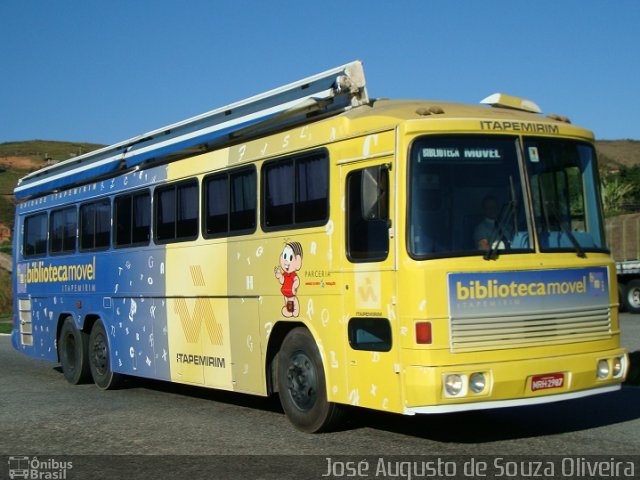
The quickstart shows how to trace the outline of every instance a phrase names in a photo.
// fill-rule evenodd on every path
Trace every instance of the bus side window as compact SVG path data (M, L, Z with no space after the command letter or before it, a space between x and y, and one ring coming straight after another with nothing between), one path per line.
M246 234L254 232L256 227L257 197L257 180L255 167L244 167L233 171L220 173L205 177L203 184L203 237L208 238Z
M229 233L251 233L255 231L256 224L257 202L257 180L255 167L230 173L229 178L229 190L230 195L229 202Z
M266 231L300 228L323 225L329 220L329 160L328 153L324 150L266 162L262 170L262 228Z
M389 179L388 170L385 165L380 165L350 172L346 179L347 201L347 256L351 262L381 261L387 258L389 251L389 204L388 200L389 190Z
M24 222L24 238L23 253L24 257L29 257L45 255L47 252L47 223L48 217L46 213L42 213L27 217Z
M88 250L105 249L109 248L110 241L111 219L111 207L110 200L102 200L97 202L87 203L80 206L80 250Z
M114 245L117 247L126 247L133 246L148 245L150 238L150 228L151 206L150 195L148 191L144 191L123 195L115 198L114 203Z
M151 220L151 203L149 191L144 191L144 192L134 195L132 205L133 209L132 216L132 244L139 245L148 245L150 240Z
M54 210L50 213L49 254L71 253L75 252L76 247L77 227L77 214L75 206L62 209Z
M177 190L177 202L176 211L177 215L176 222L176 240L187 239L195 239L198 235L199 201L199 191L197 182L190 182L182 185L178 185Z
M179 242L196 239L198 235L199 193L197 180L187 180L187 181L156 188L154 194L155 214L155 240L159 243Z

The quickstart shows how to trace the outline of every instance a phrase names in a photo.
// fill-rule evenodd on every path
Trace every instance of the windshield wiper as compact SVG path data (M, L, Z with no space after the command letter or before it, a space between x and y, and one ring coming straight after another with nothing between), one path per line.
M515 201L509 201L503 205L498 216L498 218L489 238L489 249L484 253L483 258L486 260L496 260L498 257L498 248L501 243L508 248L507 231L504 229L507 224L515 214Z
M577 256L581 258L586 258L586 254L580 245L575 236L571 231L566 221L561 218L554 203L549 201L544 204L550 212L558 223L562 231L566 234L573 246Z

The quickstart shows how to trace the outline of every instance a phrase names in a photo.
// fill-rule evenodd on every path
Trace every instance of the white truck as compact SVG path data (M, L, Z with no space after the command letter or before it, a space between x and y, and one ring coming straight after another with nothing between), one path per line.
M635 213L608 218L606 223L607 237L610 249L616 263L621 309L631 313L640 313L640 213Z

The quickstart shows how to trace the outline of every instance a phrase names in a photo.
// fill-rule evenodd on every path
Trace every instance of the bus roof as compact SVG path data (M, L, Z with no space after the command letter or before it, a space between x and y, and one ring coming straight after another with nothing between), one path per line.
M559 123L570 124L569 120L565 117L553 114L545 115L529 111L506 107L502 105L494 105L489 107L481 104L468 104L435 100L395 99L372 99L368 105L345 112L343 116L354 119L366 116L376 115L399 121L432 117L464 119L473 119L473 118L490 120L510 119L524 121Z

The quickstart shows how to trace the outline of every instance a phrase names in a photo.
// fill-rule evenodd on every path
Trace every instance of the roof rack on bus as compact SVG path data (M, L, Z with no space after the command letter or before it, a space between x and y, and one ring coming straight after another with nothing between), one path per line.
M262 135L327 115L337 114L347 109L368 103L364 73L361 61L355 61L298 81L127 140L62 162L32 173L20 179L14 191L15 197L21 199L44 194L114 176L144 165L166 163L206 150Z

